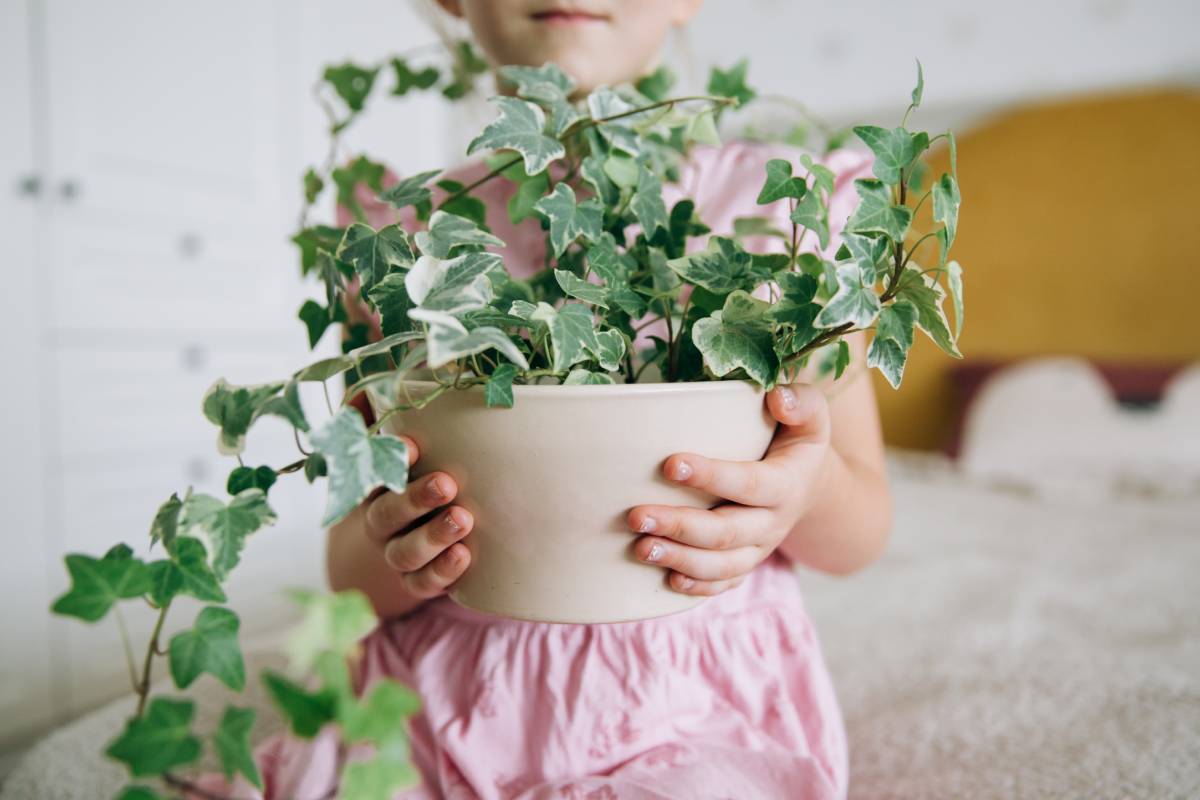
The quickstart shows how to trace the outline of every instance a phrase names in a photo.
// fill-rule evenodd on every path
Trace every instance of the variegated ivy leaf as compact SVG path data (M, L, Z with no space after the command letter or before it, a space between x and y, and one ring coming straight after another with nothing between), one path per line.
M615 371L619 368L626 351L626 345L625 338L617 330L607 330L596 333L597 346L594 352L595 358L602 368L608 371Z
M406 177L379 195L379 199L399 210L407 206L416 206L430 201L432 197L432 192L426 185L431 179L440 174L441 170L433 170Z
M517 373L515 365L509 364L501 364L489 376L484 388L485 404L489 407L511 408L514 403L514 398L512 385Z
M583 113L568 99L576 87L575 82L555 64L547 63L540 67L520 66L502 66L499 71L502 78L516 86L518 96L535 102L544 107L550 114L550 131L558 138L573 124L583 118Z
M165 549L169 552L173 551L175 540L178 530L179 517L182 509L182 502L175 492L170 497L160 505L152 522L150 532L151 546L161 540Z
M751 254L747 253L732 239L719 236L710 236L706 250L667 261L666 265L686 281L702 287L715 294L723 295L738 289L751 290L766 276L753 274Z
M843 244L837 254L839 260L851 259L862 268L864 283L874 284L878 274L878 266L887 258L889 251L889 240L881 236L869 236L852 233L843 233Z
M405 491L408 477L407 448L403 440L388 434L369 435L361 415L353 406L343 406L320 428L312 432L310 440L324 458L328 468L329 484L326 508L321 524L325 526L333 525L345 517L375 489L382 485L397 493Z
M514 316L527 321L532 319L540 304L549 307L553 312L553 308L544 303L540 303L536 305L527 301L518 300L512 303L509 313Z
M954 338L956 343L961 333L964 309L963 302L963 286L962 269L957 261L951 261L947 266L947 278L955 316L955 329Z
M587 96L587 105L590 117L595 124L594 128L611 149L636 157L642 153L643 142L635 129L639 125L657 120L656 111L637 112L637 109L652 104L649 100L639 95L636 91L626 87L619 91L608 87L599 87Z
M310 427L304 414L299 395L297 380L291 380L285 383L281 394L268 399L260 405L254 415L252 422L263 416L272 415L282 418L298 430L307 432Z
M491 326L482 326L469 330L453 317L442 312L426 312L422 314L423 309L414 309L411 315L430 325L426 340L428 367L436 368L461 358L494 348L524 371L529 368L525 356L509 336L499 329Z
M668 230L668 214L662 195L663 188L659 177L643 163L639 163L637 171L636 189L631 201L630 206L645 236L650 239L658 229Z
M613 378L605 374L594 372L583 369L572 369L563 381L563 385L609 385L614 384Z
M198 529L205 533L213 547L212 570L221 581L238 564L246 537L263 527L273 524L278 519L267 503L266 494L259 488L244 489L227 503L209 495L190 495L185 498L180 523L180 530L190 533Z
M956 234L958 216L961 199L959 188L955 179L950 174L943 174L938 182L932 187L933 203L933 218L945 226L945 237L942 248L947 251L954 241Z
M203 397L202 406L205 417L220 428L218 435L218 450L224 454L238 454L244 449L246 434L255 420L264 413L280 414L294 424L303 419L302 411L296 413L299 408L298 394L292 407L288 403L267 405L285 386L283 382L246 386L229 385L223 378L214 382ZM308 428L305 422L303 429Z
M854 233L869 234L873 233L886 235L894 242L902 242L911 223L912 211L908 207L892 204L891 189L878 179L855 179L855 188L860 197L860 203L847 222L845 230Z
M583 159L580 169L580 175L586 183L590 184L599 199L608 207L615 207L621 200L620 190L608 176L605 171L606 157L593 153Z
M646 302L630 286L629 279L637 265L636 259L626 252L618 251L614 238L611 233L604 232L593 246L588 249L587 256L589 266L603 281L610 301L632 318L640 318L646 311Z
M550 224L550 240L555 258L562 255L570 244L582 237L589 242L595 242L601 234L602 226L603 208L594 197L577 204L575 193L566 183L558 183L551 194L543 198L535 204L535 208Z
M587 281L569 271L556 269L554 273L557 282L567 296L581 300L606 309L610 307L607 301L608 292L604 286Z
M544 321L548 326L551 339L553 358L553 368L555 372L565 372L575 364L585 360L598 351L600 347L594 320L593 314L587 306L577 303L569 303L556 310L541 304L531 316L531 320Z
M766 179L756 201L760 205L771 203L784 198L800 199L807 191L807 185L804 178L792 175L792 166L790 162L784 159L770 159L766 165Z
M815 232L822 250L828 247L830 235L828 216L828 209L817 191L809 191L798 201L790 216L791 221L802 227Z
M779 362L775 349L771 321L767 314L771 305L753 297L744 291L738 290L729 295L722 310L714 312L711 316L696 321L693 327L692 339L706 366L716 377L723 377L741 368L753 380L768 388L773 387L779 370Z
M66 555L65 560L72 582L71 589L56 600L52 607L53 613L75 617L90 623L102 619L118 600L137 597L152 591L152 575L146 564L133 557L131 549L122 543L113 547L100 559L80 554Z
M612 182L623 189L631 189L637 186L639 167L638 161L631 156L620 152L612 152L604 161L604 172Z
M351 350L345 355L356 363L360 363L367 358L388 353L394 348L412 341L422 338L423 334L417 331L407 331L402 333L389 335L378 341Z
M908 352L913 342L913 329L917 315L916 308L906 301L898 301L883 308L879 315L875 334L867 353L867 368L877 367L894 388L898 388L901 382Z
M427 230L417 232L414 237L417 248L425 255L440 259L449 258L454 250L460 247L504 246L505 242L483 230L472 220L440 210L433 213Z
M503 262L497 254L482 252L469 252L447 260L423 255L406 275L405 282L409 297L422 308L457 315L487 306L493 298L493 289L487 274L495 270L503 271Z
M771 306L769 314L776 323L794 326L794 333L789 341L790 347L789 352L796 352L818 335L819 331L813 324L822 307L814 301L818 286L818 281L813 275L790 273L782 273L778 278L781 295L778 300Z
M406 285L406 272L395 272L388 275L367 293L369 298L379 313L382 331L385 336L409 331L413 327L407 313L415 305L409 295Z
M468 155L482 149L511 149L519 153L523 160L527 174L531 175L544 171L549 164L565 155L565 149L561 142L545 134L546 122L545 114L538 105L521 99L501 96L489 99L499 107L500 116L486 127L482 133L471 142L468 148Z
M874 152L873 174L886 184L897 185L902 181L902 172L907 172L914 161L928 147L929 141L928 134L922 133L913 134L901 127L890 129L874 126L856 126L852 131Z
M917 309L917 325L946 353L956 358L963 358L950 334L947 320L942 305L945 293L934 276L925 276L919 268L909 265L902 273L899 280L899 288L896 294L897 299L906 300Z
M227 598L218 581L208 564L208 554L201 541L193 537L181 536L175 540L171 552L171 559L158 560L148 564L154 586L150 592L152 600L161 608L172 598L178 594L186 594L203 601L223 603Z
M837 271L838 289L817 317L815 323L818 327L829 328L848 323L857 328L868 327L880 311L879 299L872 286L864 283L861 267L856 263L838 264Z
M365 223L355 222L346 230L336 252L337 258L352 265L359 276L363 291L368 291L394 269L403 270L412 267L414 255L406 233L399 225L385 226L377 231Z

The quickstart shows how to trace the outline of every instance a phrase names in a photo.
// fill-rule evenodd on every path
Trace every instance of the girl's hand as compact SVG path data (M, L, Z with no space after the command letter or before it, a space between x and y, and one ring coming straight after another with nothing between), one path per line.
M634 542L634 552L640 560L669 568L669 585L678 592L695 595L714 595L739 585L754 568L777 548L807 513L829 475L831 425L828 405L822 392L809 385L795 384L774 389L766 398L769 411L780 424L763 460L752 462L721 461L689 453L674 454L664 462L663 473L669 479L730 501L709 510L658 505L636 506L627 516L632 531L645 534Z
M386 489L365 501L363 533L378 547L384 560L398 575L402 590L416 599L428 599L441 595L466 569L470 562L470 551L460 540L472 530L473 518L468 510L460 506L446 506L457 495L458 485L446 472L435 472L413 481L401 495ZM415 461L419 453L411 439L403 437L409 449L410 463Z

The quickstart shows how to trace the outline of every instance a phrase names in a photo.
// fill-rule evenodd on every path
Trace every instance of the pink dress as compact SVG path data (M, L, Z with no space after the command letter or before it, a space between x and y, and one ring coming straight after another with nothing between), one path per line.
M840 708L790 563L778 551L763 562L739 586L686 611L650 620L598 625L551 624L499 619L463 608L443 596L407 615L384 623L364 641L361 684L387 675L410 686L422 697L423 709L411 722L412 757L424 784L397 796L408 800L511 800L625 800L727 798L843 798L847 788L847 749ZM698 149L677 185L666 190L668 209L681 195L696 199L699 216L717 233L729 232L736 216L769 216L788 231L786 200L768 207L755 204L769 157L788 157L799 170L796 150L737 142ZM256 753L266 784L265 800L320 798L335 785L338 769L336 732L329 728L311 743L282 736L263 743ZM500 178L476 194L488 202L488 225L510 245L503 251L513 273L525 274L542 266L542 235L536 219L511 227L504 204L512 185ZM870 154L841 149L824 160L838 177L831 206L832 239L825 253L836 251L841 229L856 200L852 179L870 175ZM482 163L464 166L454 177L466 183L486 172ZM389 223L388 210L371 207L373 224ZM236 797L264 797L241 784ZM816 250L813 234L803 249Z

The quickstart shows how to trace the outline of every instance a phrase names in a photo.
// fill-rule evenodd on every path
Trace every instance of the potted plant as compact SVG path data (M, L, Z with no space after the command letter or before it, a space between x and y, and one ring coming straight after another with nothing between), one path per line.
M67 555L73 587L53 605L57 613L97 622L122 600L143 598L159 612L140 665L125 642L137 710L106 752L160 787L132 786L120 795L129 800L176 794L195 786L181 770L200 758L191 700L150 697L153 664L165 654L174 684L185 690L205 671L237 691L246 684L234 613L226 607L222 583L239 562L246 538L275 520L267 494L278 477L296 472L329 482L323 525L335 524L379 486L402 492L409 478L403 431L422 445L422 467L454 473L478 524L466 541L476 556L451 597L480 610L539 620L596 622L666 614L701 601L666 589L661 569L633 560L621 518L635 502L708 505L712 499L657 479L660 460L680 449L740 460L760 457L774 432L761 393L809 365L840 378L848 363L847 333L873 330L867 361L897 387L917 328L954 357L962 316L962 274L947 256L956 231L959 202L952 133L934 137L904 127L924 91L921 73L899 128L855 127L854 132L874 153L874 178L857 180L858 203L834 260L800 250L805 234L827 242L833 173L808 157L767 163L759 203L790 202L791 230L770 231L762 219L741 220L734 236L712 235L687 198L667 207L662 194L694 142L714 142L723 110L751 98L743 65L715 72L704 96L671 97L665 70L632 86L601 88L577 99L571 79L553 65L501 69L513 93L492 99L498 115L470 144L468 154L490 151L488 175L471 185L437 181L445 197L433 204L434 170L385 185L385 168L365 157L337 166L337 137L359 115L383 67L339 66L327 69L318 89L335 93L345 112L324 97L333 141L326 165L304 175L305 208L296 241L303 272L322 281L325 301L308 300L299 311L313 345L359 299L379 315L383 338L369 342L366 326L350 326L342 355L314 362L279 380L244 387L218 380L203 398L203 413L218 429L218 447L239 460L228 478L228 500L190 492L169 497L155 513L149 535L161 558L145 561L122 543L101 556ZM329 721L368 753L347 763L340 790L342 797L381 797L413 778L398 714L412 714L418 700L386 680L355 698L346 659L375 622L365 598L352 594L297 593L306 615L291 652L295 675L264 674L264 683L297 735L312 736ZM547 245L547 268L530 279L516 279L504 268L503 242L486 227L482 203L471 193L488 180L512 180L518 187L508 210L513 220L541 219ZM394 58L395 94L434 88L458 98L485 65L463 44L450 74ZM243 465L239 457L252 424L265 415L279 416L294 428L300 458L281 467ZM230 705L212 739L224 773L259 782L249 745L254 712ZM301 383L346 379L342 401L318 424L300 402ZM370 226L356 195L363 186L421 226ZM344 227L309 223L310 210L329 184L357 220ZM952 171L918 192L922 153L943 136L949 141ZM163 642L163 623L175 598L187 595L207 603L192 626ZM747 252L740 239L749 233L779 236L781 253ZM934 229L916 237L912 216L929 199ZM377 418L369 428L348 400L365 391ZM930 238L938 245L929 266L920 266L913 255ZM553 558L554 571L532 568L533 558ZM942 307L947 292L954 308L953 330Z

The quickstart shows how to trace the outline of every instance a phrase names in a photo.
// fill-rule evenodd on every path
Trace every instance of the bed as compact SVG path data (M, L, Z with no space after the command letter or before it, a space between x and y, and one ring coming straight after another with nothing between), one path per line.
M841 697L851 748L851 798L894 798L1200 798L1200 473L1187 470L1200 436L1191 439L1200 402L1200 371L1175 381L1163 408L1167 433L1184 439L1167 466L1116 458L1117 472L1099 470L1100 451L1075 448L1049 397L1066 397L1060 414L1082 420L1082 408L1113 419L1076 426L1076 436L1099 437L1094 425L1107 425L1109 450L1146 450L1144 437L1165 435L1151 418L1125 419L1077 362L1047 362L1012 371L979 401L997 409L968 432L961 459L897 449L888 454L897 522L884 558L851 578L799 575ZM113 796L124 775L97 755L102 743L119 729L129 703L123 699L76 721L36 744L4 784L1 800L68 800ZM251 668L281 663L277 641L251 642ZM1029 436L1025 460L1013 462L1014 437ZM201 680L199 695L221 695L220 686ZM267 704L252 682L250 698L261 709ZM279 729L270 712L259 736ZM222 705L217 701L201 704L211 715ZM1077 469L1062 460L1076 449Z

